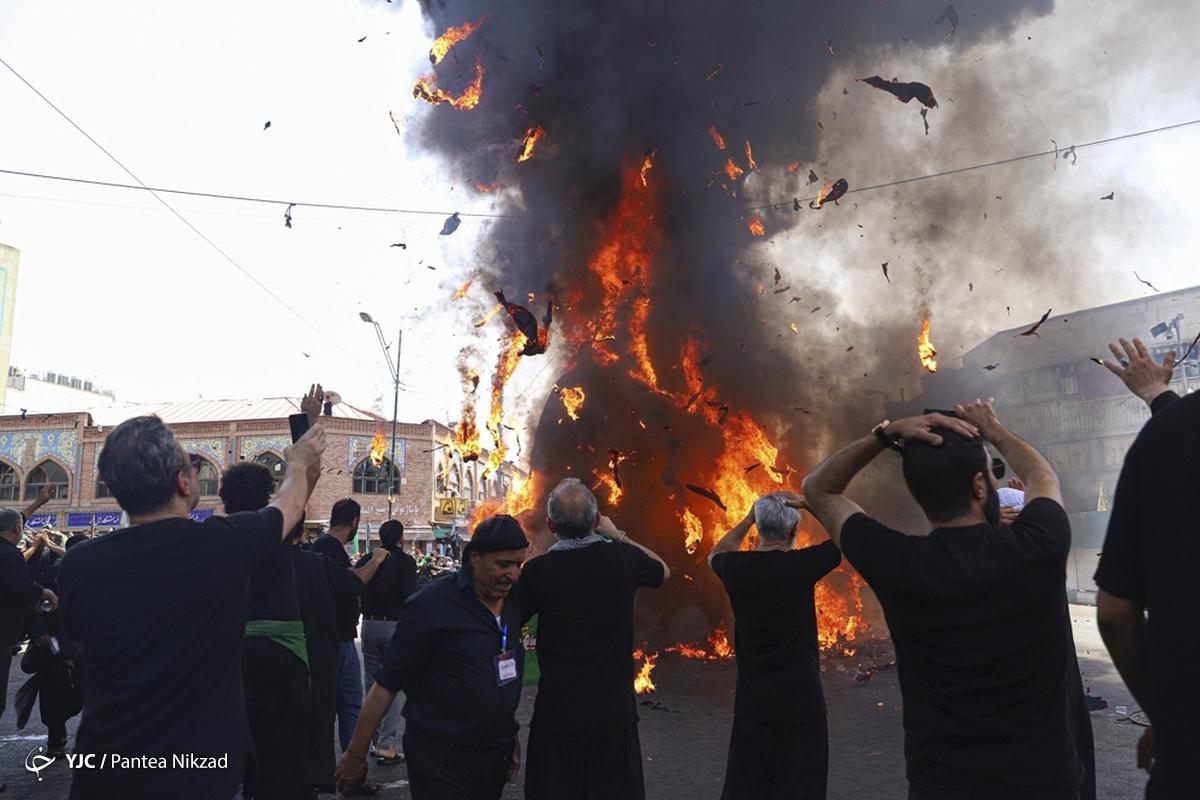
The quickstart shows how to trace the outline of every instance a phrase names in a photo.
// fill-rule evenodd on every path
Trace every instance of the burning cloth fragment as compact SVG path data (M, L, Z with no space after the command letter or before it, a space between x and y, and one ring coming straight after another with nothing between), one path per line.
M915 82L888 81L877 75L859 80L873 87L890 93L900 101L907 104L911 100L916 99L928 108L936 108L938 104L930 87L923 83Z
M711 489L694 485L689 483L684 485L687 490L713 501L723 512L728 509L720 497Z
M548 301L546 314L542 320L544 329L539 331L538 322L533 313L523 306L508 301L501 290L493 293L509 315L518 329L526 338L525 346L521 351L521 355L537 355L545 352L548 335L548 328L552 321L552 300Z
M811 209L819 210L828 202L834 202L837 206L839 200L848 190L848 183L844 178L840 178L835 181L828 183L819 190L817 198L808 204Z

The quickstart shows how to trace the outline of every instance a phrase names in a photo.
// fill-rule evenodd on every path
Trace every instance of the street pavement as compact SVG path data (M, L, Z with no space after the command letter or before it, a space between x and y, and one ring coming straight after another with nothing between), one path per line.
M732 712L735 669L731 662L703 662L663 653L653 674L658 691L642 698L640 730L648 798L698 800L720 796ZM830 755L829 800L902 800L906 797L900 695L894 669L879 669L867 680L861 680L863 671L893 659L887 639L861 645L854 656L827 655L823 660L823 679L829 714ZM1129 713L1137 708L1109 660L1096 629L1094 607L1071 606L1074 634L1085 685L1093 696L1104 698L1109 707L1091 713L1095 740L1099 796L1104 800L1141 800L1146 776L1135 768L1135 746L1143 729L1115 709L1123 705ZM69 771L64 763L54 763L36 775L24 767L31 750L46 743L36 708L27 728L17 732L10 702L24 678L14 660L8 687L10 707L0 720L0 782L9 784L4 798L66 798L69 787ZM386 787L377 797L393 800L410 799L403 765L383 767L372 764L370 778ZM518 717L524 725L529 721L536 689L526 687ZM507 788L504 798L515 800L523 796L518 785ZM78 718L69 725L72 739Z

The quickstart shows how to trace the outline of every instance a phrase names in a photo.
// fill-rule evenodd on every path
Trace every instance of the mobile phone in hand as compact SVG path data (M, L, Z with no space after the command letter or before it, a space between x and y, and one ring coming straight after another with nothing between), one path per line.
M299 414L294 414L289 416L289 422L292 440L293 443L297 442L310 428L308 415L304 413Z

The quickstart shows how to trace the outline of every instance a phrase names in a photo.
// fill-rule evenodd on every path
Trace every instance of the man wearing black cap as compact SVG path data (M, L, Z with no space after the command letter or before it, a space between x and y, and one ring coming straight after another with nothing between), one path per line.
M367 770L366 757L371 738L399 691L406 692L404 748L413 800L487 800L500 798L505 782L514 776L519 766L515 712L520 699L524 654L520 637L521 617L515 599L508 596L518 579L528 542L517 520L502 514L482 521L464 548L464 564L456 573L436 580L416 591L407 602L362 709L352 738L337 767L339 785L345 791L354 791L363 784Z

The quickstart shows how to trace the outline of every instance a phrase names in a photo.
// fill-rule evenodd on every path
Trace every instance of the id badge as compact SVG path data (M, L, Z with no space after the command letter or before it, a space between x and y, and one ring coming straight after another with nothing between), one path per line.
M514 650L504 650L494 658L497 677L498 685L503 686L519 678Z

